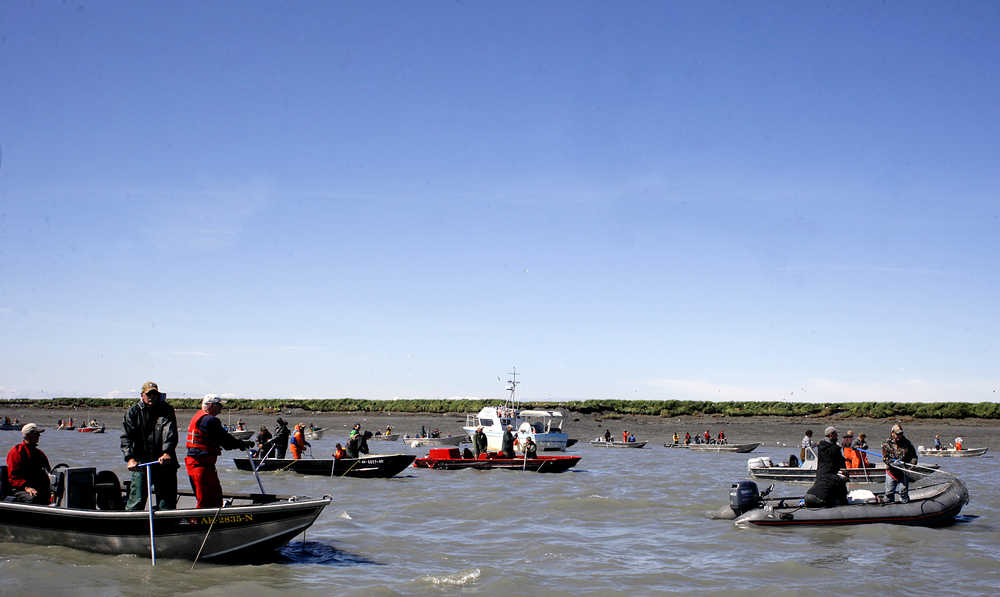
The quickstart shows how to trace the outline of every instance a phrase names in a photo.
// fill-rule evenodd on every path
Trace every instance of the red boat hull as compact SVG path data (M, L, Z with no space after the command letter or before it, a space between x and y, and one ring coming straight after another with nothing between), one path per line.
M427 468L443 470L474 469L482 470L505 469L530 472L551 473L563 472L575 466L580 460L581 456L541 456L534 458L498 458L493 454L486 458L477 459L473 458L463 458L457 448L451 449L432 449L427 458L417 458L412 465L417 468Z

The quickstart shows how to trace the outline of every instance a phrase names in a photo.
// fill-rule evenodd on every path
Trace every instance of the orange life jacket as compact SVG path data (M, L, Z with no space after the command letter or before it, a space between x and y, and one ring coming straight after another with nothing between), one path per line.
M963 449L962 444L961 442L956 442L955 447L956 450L961 450Z
M345 453L343 449L337 449L334 454L334 459L340 459L344 457Z
M202 418L211 414L203 410L199 410L193 417L189 425L186 444L186 448L195 448L211 454L217 455L222 453L221 446L206 436L198 426L199 423Z

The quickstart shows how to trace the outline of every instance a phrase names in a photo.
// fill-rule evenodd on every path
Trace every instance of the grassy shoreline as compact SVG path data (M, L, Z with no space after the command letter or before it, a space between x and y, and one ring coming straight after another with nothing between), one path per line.
M560 402L522 402L522 408L563 409L580 414L601 415L606 417L636 415L667 417L694 416L756 417L862 418L881 419L897 417L912 419L1000 419L1000 402L965 403L961 402L908 403L893 402L806 403L798 402L715 402L707 401L587 400ZM482 407L496 404L496 400L409 400L313 399L236 399L226 400L226 408L236 411L259 412L277 412L283 409L299 409L306 412L332 413L460 414L479 411ZM120 409L130 406L138 398L54 398L50 399L16 399L0 401L0 408L30 407L43 409L110 408ZM168 398L176 409L196 409L200 407L200 398Z

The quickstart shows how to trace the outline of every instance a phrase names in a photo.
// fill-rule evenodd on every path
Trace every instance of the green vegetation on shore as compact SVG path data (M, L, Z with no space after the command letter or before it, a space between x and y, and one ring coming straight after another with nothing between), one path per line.
M616 400L587 400L562 402L523 402L523 408L551 409L560 408L583 414L618 415L648 415L665 417L715 415L734 417L755 416L841 417L865 417L876 418L909 417L916 419L967 418L1000 419L1000 402L967 403L959 402L912 403L892 402L811 403L793 402L743 402ZM485 406L496 404L496 400L367 400L346 398L339 399L230 399L226 401L227 407L236 410L271 411L293 408L316 412L420 413L424 414L475 413ZM31 406L41 408L125 408L135 402L136 398L54 398L38 400L20 399L0 401L0 407ZM170 403L176 408L195 409L200 407L200 399L171 399Z

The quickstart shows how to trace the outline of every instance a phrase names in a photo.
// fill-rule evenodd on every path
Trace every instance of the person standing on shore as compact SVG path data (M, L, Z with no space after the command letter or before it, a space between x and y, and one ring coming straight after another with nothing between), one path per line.
M223 498L221 485L216 468L217 456L225 449L247 449L254 444L249 440L239 440L226 431L218 417L222 409L222 401L217 395L209 394L202 399L202 408L192 418L188 428L186 444L187 452L185 463L191 486L197 499L197 508L221 507Z
M150 474L157 499L157 510L173 510L177 505L177 470L179 466L175 452L178 440L176 416L173 407L165 401L165 396L159 392L157 384L151 381L145 383L142 387L140 400L128 409L123 418L123 432L121 436L121 449L127 468L132 472L126 511L143 510L146 504L146 473ZM138 464L154 461L158 463L144 468Z
M21 428L23 441L11 448L6 457L7 472L8 482L13 492L13 499L17 502L49 505L51 496L49 475L51 467L45 454L39 449L37 444L44 429L33 423L28 423Z

